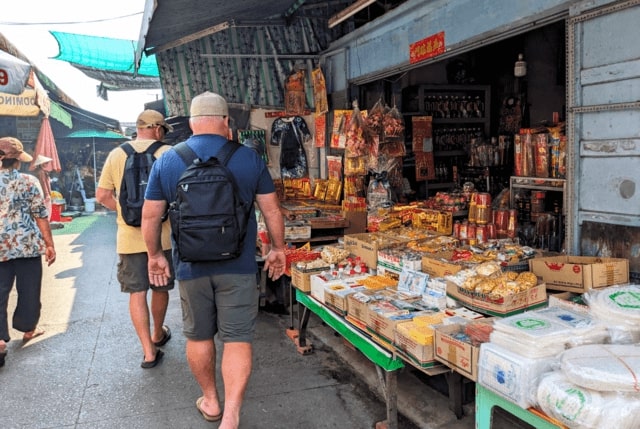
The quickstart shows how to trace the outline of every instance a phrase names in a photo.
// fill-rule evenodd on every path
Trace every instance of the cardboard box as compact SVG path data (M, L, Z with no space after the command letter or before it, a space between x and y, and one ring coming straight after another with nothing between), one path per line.
M545 306L547 304L546 285L542 283L534 287L524 291L498 299L492 299L487 295L465 290L449 280L447 283L447 296L457 301L466 307L483 314L502 317L518 314L525 311Z
M431 335L431 341L427 341L419 342L409 334L409 328L414 322L402 322L397 324L394 337L394 344L396 348L405 354L417 365L421 367L433 367L436 363L434 354L433 333Z
M285 231L285 241L305 240L311 238L311 226L302 222L297 222L293 223L289 223L285 224L284 233Z
M472 381L477 381L478 369L478 360L480 347L476 347L471 344L455 338L455 335L464 332L464 326L459 324L443 325L434 326L435 334L435 343L434 348L436 360L441 362L455 370Z
M346 285L336 285L325 289L324 293L325 305L339 314L343 316L347 315L348 307L347 297L351 294L367 289L363 286L359 285L344 286Z
M343 211L342 214L349 222L349 226L345 228L343 233L347 235L352 234L366 233L367 223L367 211Z
M291 284L295 287L303 292L308 293L311 291L311 284L310 277L315 274L319 274L323 271L328 271L331 267L324 267L308 269L300 269L294 266L296 265L292 263L291 274Z
M435 313L429 310L419 311L412 311L399 309L395 311L392 308L394 304L388 303L389 307L386 312L383 305L379 304L384 301L379 301L368 306L366 319L367 331L378 336L389 343L393 343L395 334L395 329L397 324L404 321L410 321L421 315L429 315ZM413 299L413 302L418 302L419 300Z
M360 257L363 262L365 262L368 267L373 268L377 268L378 249L398 244L399 241L380 234L372 233L367 233L363 234L352 234L344 236L344 248L354 255Z
M325 304L325 293L327 289L336 286L352 287L358 285L360 285L359 280L367 276L352 276L342 279L333 279L329 280L317 274L315 274L310 277L311 286L310 295L323 304Z
M549 289L582 293L592 289L605 287L618 284L624 284L629 282L629 259L615 258L607 258L576 256L557 256L555 257L535 258L529 261L529 269L548 285Z
M369 303L381 299L384 297L390 297L395 295L395 291L388 289L378 289L374 290L370 289L366 289L353 294L347 295L347 315L352 318L357 320L366 326L366 321Z
M422 271L436 278L454 274L467 267L465 264L451 262L451 258L453 254L452 250L423 256L422 261Z
M559 293L549 294L548 299L548 303L549 307L557 307L574 311L581 314L591 314L588 306L582 299L582 295L571 292L561 292Z

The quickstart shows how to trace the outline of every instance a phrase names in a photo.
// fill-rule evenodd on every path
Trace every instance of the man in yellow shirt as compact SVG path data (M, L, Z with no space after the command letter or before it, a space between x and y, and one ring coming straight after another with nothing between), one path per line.
M120 204L118 198L127 155L123 149L119 147L111 151L104 165L96 193L97 202L109 209L117 211L117 227L116 248L119 258L117 277L123 292L130 294L129 309L132 322L143 348L144 356L141 367L146 369L155 367L162 358L164 352L158 348L164 346L171 337L171 331L164 323L169 297L169 292L174 286L173 269L170 280L165 286L157 287L149 284L147 265L147 251L140 227L129 226L122 217ZM145 110L137 118L137 139L129 142L136 152L143 152L156 141L162 141L166 133L172 131L172 127L166 122L162 114L153 110ZM171 257L170 222L164 222L162 226L162 248L169 262ZM172 146L162 145L154 154L156 159ZM150 309L147 301L147 292L151 288ZM152 322L153 332L150 326Z

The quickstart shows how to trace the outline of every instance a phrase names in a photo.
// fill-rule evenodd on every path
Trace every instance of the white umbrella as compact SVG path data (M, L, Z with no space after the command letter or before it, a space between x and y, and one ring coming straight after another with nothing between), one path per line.
M16 95L21 94L24 90L30 75L32 65L4 51L0 50L0 92Z

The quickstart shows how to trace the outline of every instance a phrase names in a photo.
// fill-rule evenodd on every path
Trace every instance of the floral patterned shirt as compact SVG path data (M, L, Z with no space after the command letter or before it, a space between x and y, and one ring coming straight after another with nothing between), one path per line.
M43 193L37 178L31 175L21 173L15 169L11 170L1 169L0 174L0 262L20 258L36 257L45 253L45 245L44 240L36 222L36 218L48 218L49 213L45 205Z

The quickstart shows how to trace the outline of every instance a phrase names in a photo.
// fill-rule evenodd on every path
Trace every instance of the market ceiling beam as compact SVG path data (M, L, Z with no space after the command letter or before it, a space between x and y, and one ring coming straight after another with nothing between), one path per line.
M340 12L332 16L328 21L328 27L332 28L354 15L363 9L369 6L378 0L358 0Z
M200 56L204 58L258 58L263 59L267 58L282 59L319 59L321 55L313 54L249 54L201 54Z

